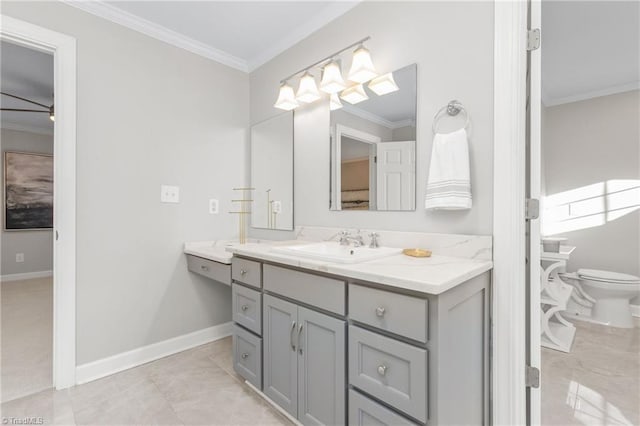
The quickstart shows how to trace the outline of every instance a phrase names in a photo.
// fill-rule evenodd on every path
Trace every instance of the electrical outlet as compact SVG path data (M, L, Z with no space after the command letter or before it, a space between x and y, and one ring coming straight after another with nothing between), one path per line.
M24 253L17 253L16 256L16 261L17 263L21 263L24 262Z
M215 199L210 199L209 202L209 213L212 214L218 214L219 212L219 200Z
M273 201L273 212L276 213L281 213L282 209L282 202L280 201Z
M177 186L161 185L161 202L168 203L179 203L179 187Z

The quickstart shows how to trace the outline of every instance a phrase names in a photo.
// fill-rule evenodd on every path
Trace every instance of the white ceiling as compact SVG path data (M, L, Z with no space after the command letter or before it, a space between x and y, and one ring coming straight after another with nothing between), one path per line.
M32 100L45 105L51 105L53 101L54 84L53 65L53 56L48 54L5 42L0 42L0 85L1 91ZM29 130L41 133L53 133L53 124L47 113L17 112L8 112L2 111L0 119L3 128L13 128L19 130ZM0 101L1 108L44 109L38 106L2 95Z
M73 6L118 23L241 70L250 72L357 5L360 0L336 1L153 1L84 1L62 0Z
M563 1L547 0L542 2L542 82L543 102L548 106L581 100L640 88L640 1Z

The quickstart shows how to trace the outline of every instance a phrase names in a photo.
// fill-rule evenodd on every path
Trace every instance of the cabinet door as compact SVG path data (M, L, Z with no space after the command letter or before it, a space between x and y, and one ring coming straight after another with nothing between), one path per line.
M293 416L297 418L297 399L298 395L297 382L297 335L298 329L297 308L295 304L264 294L263 303L263 333L264 355L263 369L264 375L264 393L282 408Z
M345 343L345 322L335 318L298 306L299 333L297 337L298 341L298 420L305 425L344 425L346 420L345 404L345 390L346 386L345 371L346 358Z

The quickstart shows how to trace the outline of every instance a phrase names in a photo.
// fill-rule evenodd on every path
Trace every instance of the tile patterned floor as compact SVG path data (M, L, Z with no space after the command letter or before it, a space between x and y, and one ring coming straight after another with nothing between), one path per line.
M52 387L52 346L53 290L52 277L26 280L5 282L0 283L0 317L1 351L0 395L2 403Z
M41 417L45 424L80 425L292 425L289 421L250 389L233 371L231 357L231 338L226 338L92 382L61 391L46 390L31 396L3 403L0 415L4 418L15 418L19 419Z
M622 329L575 321L577 329L572 351L568 354L544 348L542 355L542 424L547 425L640 425L640 320L636 318L634 329Z

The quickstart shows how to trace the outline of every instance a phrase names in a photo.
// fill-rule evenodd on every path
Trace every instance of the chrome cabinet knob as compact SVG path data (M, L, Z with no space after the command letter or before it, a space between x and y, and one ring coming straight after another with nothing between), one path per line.
M241 355L242 359L246 359L249 355L249 353L244 353Z
M209 269L207 266L203 265L201 265L201 269L205 271L208 271Z
M248 309L248 305L244 304L246 305L242 305L241 308L242 311L247 311Z
M386 365L382 364L377 367L377 371L379 375L384 376L386 375L387 368L389 368Z
M243 276L247 274L247 271L243 269L241 271L240 269L240 274Z
M381 317L383 317L384 316L386 311L384 307L377 307L376 310L376 316Z

